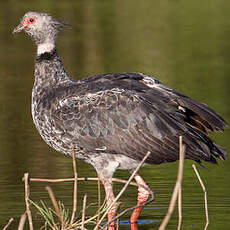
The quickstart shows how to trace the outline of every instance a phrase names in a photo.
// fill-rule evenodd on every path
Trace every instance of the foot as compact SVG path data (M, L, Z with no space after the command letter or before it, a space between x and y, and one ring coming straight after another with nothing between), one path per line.
M102 180L102 181L104 185L106 196L107 203L107 207L109 207L113 202L115 198L112 188L112 185L111 180L107 179L107 180L106 179ZM109 222L116 216L116 212L119 204L118 203L117 201L114 205L113 203L113 205L109 211L107 215L108 219L108 223ZM115 221L114 221L110 223L107 229L110 230L115 230Z
M137 205L141 205L145 203L147 201L150 194L149 190L150 190L148 186L140 176L141 175L136 174L134 177L134 178L139 186L138 187L138 192ZM130 218L130 223L132 224L136 223L140 215L143 208L143 206L141 207L135 208Z

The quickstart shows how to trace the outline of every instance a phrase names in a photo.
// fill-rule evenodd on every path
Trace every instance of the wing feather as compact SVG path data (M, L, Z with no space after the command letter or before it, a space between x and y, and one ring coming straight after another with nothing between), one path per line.
M164 162L177 160L179 148L178 137L182 135L187 146L186 158L192 159L198 162L201 160L209 161L216 163L215 156L225 160L225 151L211 140L207 135L208 132L223 130L226 125L225 121L216 113L206 105L191 99L165 86L155 79L145 79L145 75L126 73L122 75L105 75L99 77L95 76L85 81L85 87L81 87L81 90L72 88L66 96L59 99L58 106L52 110L52 114L58 122L57 129L61 129L65 136L72 136L78 147L89 153L101 151L112 154L123 154L132 158L141 160L148 150L151 154L146 163L153 163L158 164Z

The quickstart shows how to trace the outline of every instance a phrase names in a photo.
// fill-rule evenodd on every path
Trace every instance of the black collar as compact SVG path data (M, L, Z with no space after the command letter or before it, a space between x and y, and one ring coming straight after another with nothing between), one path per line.
M54 49L50 52L46 52L41 54L37 56L36 57L36 62L40 62L46 60L52 60L57 56L57 52L56 49Z

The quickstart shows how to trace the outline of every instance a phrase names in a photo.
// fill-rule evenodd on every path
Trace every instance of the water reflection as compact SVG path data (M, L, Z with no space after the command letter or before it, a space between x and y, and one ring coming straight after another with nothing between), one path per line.
M29 172L32 177L57 178L63 178L72 176L72 165L71 160L51 150L40 138L32 123L30 112L31 89L33 84L33 63L35 48L30 40L23 35L19 35L16 39L12 36L11 32L21 16L28 10L44 11L73 24L73 28L64 32L60 37L58 43L58 48L66 69L75 79L99 73L133 71L151 74L172 87L196 99L207 103L217 111L229 122L230 118L229 102L229 36L229 2L224 0L198 1L140 1L134 0L120 1L65 1L55 2L42 0L38 2L13 0L1 2L0 17L0 34L1 38L0 49L0 173L0 226L3 227L10 217L14 217L15 221L12 225L12 229L16 229L19 217L24 211L24 196L23 185L21 181L24 172ZM201 176L204 180L208 190L208 195L210 218L210 229L229 230L230 202L229 160L217 166L208 165L208 170L200 169ZM166 212L176 177L177 163L142 168L140 172L156 194L156 201L144 209L141 220L162 220ZM185 166L183 189L183 228L201 229L204 225L203 194L191 167L192 162L186 161ZM72 184L52 185L57 197L71 208ZM95 191L96 184L91 182L79 183L79 205L86 190L91 203L95 202L97 198ZM44 188L45 184L32 184L31 190L34 200L44 199L48 201L48 196ZM137 193L134 187L130 187L121 199L124 208L134 205ZM79 162L79 176L97 176L92 167L84 163ZM221 145L229 149L230 133L227 129L223 135L213 135L214 139ZM160 222L139 225L139 229L157 229ZM175 229L177 225L177 214L175 213L167 229ZM126 172L117 172L115 177L127 179L130 175ZM115 192L119 191L121 185L115 183ZM127 225L121 225L120 229L128 229ZM128 214L121 219L128 220ZM157 208L153 210L148 208Z

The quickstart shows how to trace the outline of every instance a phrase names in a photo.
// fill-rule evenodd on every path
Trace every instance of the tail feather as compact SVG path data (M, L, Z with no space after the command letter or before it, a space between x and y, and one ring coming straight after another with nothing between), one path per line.
M224 148L215 143L212 144L214 144L213 153L213 154L221 160L226 160L227 153L226 152Z
M181 97L178 99L178 103L182 106L186 108L188 108L191 113L191 118L196 122L197 119L197 124L200 123L205 128L207 132L219 131L223 131L227 124L222 117L218 115L215 111L210 108L205 104L201 103L190 98L184 97L185 98Z

